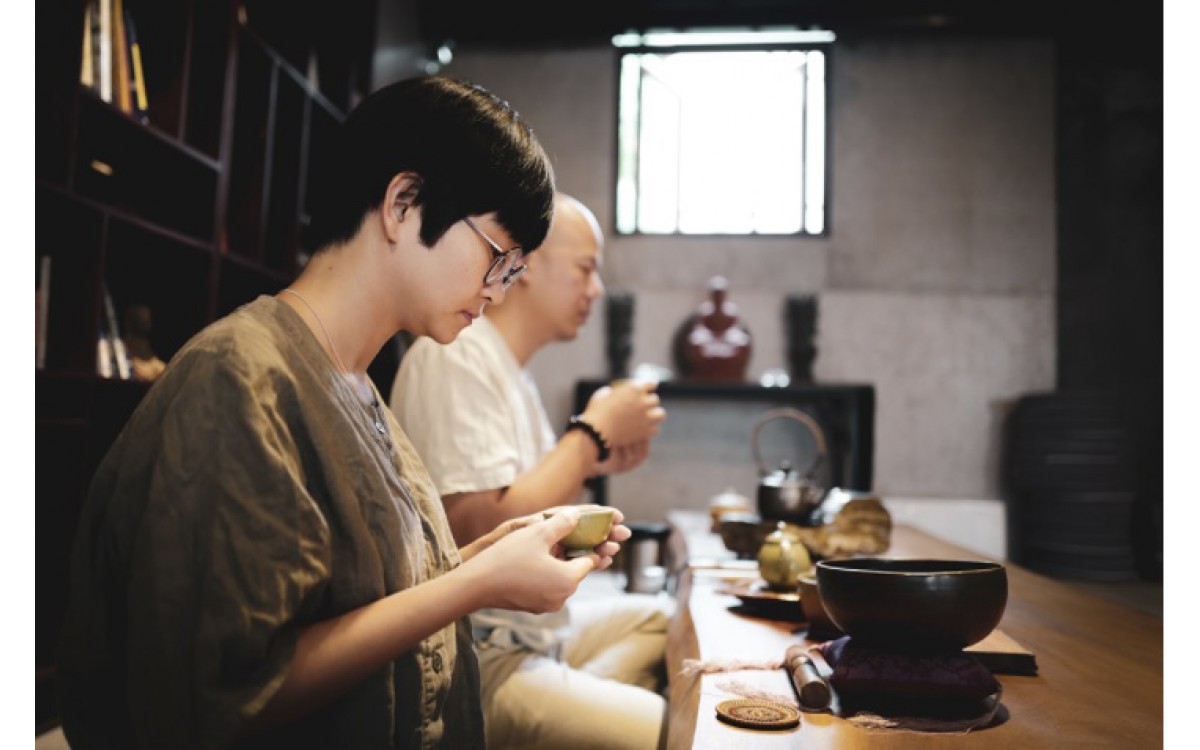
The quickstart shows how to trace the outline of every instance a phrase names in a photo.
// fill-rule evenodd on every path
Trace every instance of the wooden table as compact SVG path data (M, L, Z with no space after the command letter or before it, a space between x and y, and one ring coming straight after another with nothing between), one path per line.
M1037 655L1038 676L998 675L1009 719L1000 725L963 735L937 735L862 729L829 714L805 713L799 729L783 732L749 731L728 726L716 719L716 704L740 696L721 687L733 680L765 692L793 697L794 691L784 670L746 670L689 677L679 674L684 659L761 661L780 660L789 645L803 642L804 625L750 617L730 611L740 600L716 591L727 584L719 570L690 565L682 572L677 591L678 607L669 632L667 666L671 681L668 747L731 750L738 748L981 748L1161 748L1163 741L1162 620L1125 606L1093 596L1009 564L1009 600L999 628ZM732 557L709 527L707 512L679 511L667 515L674 529L672 547L677 560L728 559ZM895 527L887 557L983 558L909 527Z

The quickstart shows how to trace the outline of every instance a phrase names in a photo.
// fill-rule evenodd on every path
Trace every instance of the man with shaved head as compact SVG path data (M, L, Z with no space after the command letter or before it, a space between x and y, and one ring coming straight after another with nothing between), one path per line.
M642 463L665 415L652 384L629 382L599 390L559 438L555 436L527 364L546 344L574 339L604 289L599 272L603 257L603 237L593 213L575 198L558 193L549 234L508 292L503 304L489 307L452 343L445 346L420 338L404 356L392 390L390 405L428 468L441 497L457 543L465 545L506 521L581 500L584 480L597 474L629 471ZM666 705L657 691L671 602L660 597L630 594L598 601L570 601L563 611L545 616L490 609L473 616L481 663L486 731L489 747L538 747L655 748L662 732Z

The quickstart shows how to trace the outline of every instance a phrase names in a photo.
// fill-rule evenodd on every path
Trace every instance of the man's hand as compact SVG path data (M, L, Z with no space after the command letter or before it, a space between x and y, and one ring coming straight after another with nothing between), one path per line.
M611 387L607 386L597 390L592 396L581 416L598 430L612 447L625 446L648 441L659 433L659 424L666 418L666 413L655 390L658 384L651 382L625 381Z
M592 476L621 473L629 471L640 465L647 458L649 451L649 439L627 445L613 447L610 456L607 461L596 464Z

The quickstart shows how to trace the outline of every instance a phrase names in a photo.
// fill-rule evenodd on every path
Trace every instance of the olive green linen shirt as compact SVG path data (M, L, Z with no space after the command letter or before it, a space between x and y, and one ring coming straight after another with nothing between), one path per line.
M63 725L72 748L212 748L232 746L236 731L266 705L286 677L300 630L440 575L461 563L438 496L413 448L385 406L379 409L388 434L375 429L375 409L363 403L297 314L275 297L263 296L201 332L179 351L160 380L151 388L99 467L85 504L73 551L71 596L60 652L59 679ZM466 618L428 638L327 705L285 727L244 740L245 748L469 748L483 746L478 667Z

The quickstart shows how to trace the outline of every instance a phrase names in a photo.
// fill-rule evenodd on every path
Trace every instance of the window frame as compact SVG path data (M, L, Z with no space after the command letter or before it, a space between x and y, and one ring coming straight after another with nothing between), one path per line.
M826 239L831 236L832 220L832 146L833 82L832 69L835 43L831 40L807 42L746 42L663 46L649 45L614 46L614 95L613 169L610 195L613 199L612 232L618 237L692 238L707 239L718 238L743 240L758 239L772 240L789 239ZM621 129L622 67L624 56L632 54L668 54L680 52L730 52L734 51L822 51L825 57L825 123L823 184L825 200L823 210L824 220L821 232L809 232L802 229L789 233L732 233L728 232L690 233L677 230L670 232L646 232L638 228L636 217L633 231L621 231L619 219L619 196L621 149ZM636 168L640 172L641 163L639 151ZM640 121L641 111L640 106L638 116Z

